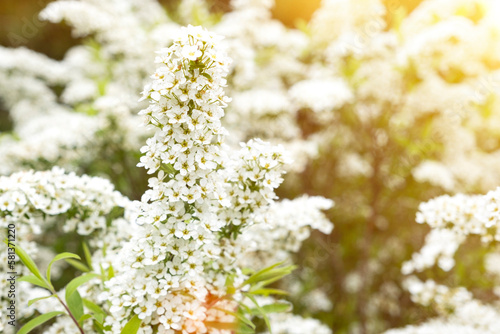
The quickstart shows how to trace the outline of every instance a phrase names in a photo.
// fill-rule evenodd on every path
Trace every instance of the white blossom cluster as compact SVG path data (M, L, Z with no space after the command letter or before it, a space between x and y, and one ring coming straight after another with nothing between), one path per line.
M296 108L308 108L315 112L330 112L353 100L353 96L351 91L344 81L339 79L331 79L327 80L323 79L307 79L299 82L292 87L289 94L292 96Z
M255 136L283 146L295 162L287 166L287 170L298 172L303 171L308 161L317 155L319 143L309 140L304 140L297 120L299 108L295 107L295 100L291 93L291 86L304 78L309 69L302 62L300 58L308 44L308 37L303 31L288 28L281 22L273 18L271 12L273 1L262 0L230 1L232 10L224 15L213 30L227 37L225 41L234 61L228 79L230 83L228 88L233 100L227 109L227 116L224 122L233 135L229 142L245 141ZM332 92L330 88L326 93Z
M334 225L327 219L322 211L331 209L334 203L330 200L322 197L313 197L303 196L293 200L285 199L279 202L272 203L268 210L263 217L263 222L252 226L240 237L241 243L245 245L249 253L244 257L238 260L243 264L245 263L252 268L256 266L250 262L266 263L269 265L281 261L286 260L291 252L297 252L305 239L309 237L312 229L318 230L325 234L331 234Z
M26 162L36 164L37 160L50 161L60 155L60 146L66 147L66 153L75 156L82 146L82 141L95 128L93 122L89 122L85 115L75 115L69 112L67 108L58 103L56 94L51 90L50 85L64 84L68 81L67 68L58 62L29 50L1 48L0 53L3 60L0 69L0 84L1 88L0 99L2 103L8 110L16 131L16 136L3 136L0 140L0 166L0 174L9 174L17 170ZM74 123L80 123L77 128ZM61 123L67 125L62 127Z
M443 271L450 271L455 265L455 254L458 248L471 236L479 236L485 245L494 244L499 240L498 229L500 204L498 200L500 188L483 195L468 195L458 194L454 196L444 195L421 204L415 220L419 223L426 223L431 227L431 231L428 235L421 250L413 255L411 260L404 263L402 270L403 274L410 274L420 272L437 264ZM405 280L406 289L410 292L413 301L426 306L431 306L440 313L440 317L425 324L386 332L392 334L436 332L442 331L446 333L496 333L500 328L500 311L496 303L489 304L474 298L473 294L464 287L450 287L439 284L432 280L422 281L415 276L411 276ZM495 249L490 247L485 258L485 267L494 276L496 271L495 264L497 264ZM495 285L492 292L498 292L498 280L494 279Z
M179 26L170 21L157 2L115 1L104 2L86 1L63 1L51 2L41 14L41 18L55 22L65 21L71 26L76 36L91 36L96 42L85 45L77 45L69 50L62 61L55 61L34 52L23 49L1 49L0 81L1 89L0 97L14 122L13 134L5 136L0 143L1 161L0 173L9 174L21 168L45 169L49 166L58 165L70 169L75 169L86 163L94 161L99 148L111 140L125 150L137 150L148 133L137 127L137 112L142 108L135 97L151 69L151 55L153 51L169 42L169 34ZM24 131L25 126L34 124L42 131L36 132ZM61 85L63 90L59 98L53 89L54 85ZM61 122L67 122L68 126L61 126ZM80 126L72 126L81 122ZM47 151L42 148L48 146Z
M462 235L478 234L486 241L499 240L500 236L495 232L500 222L498 213L500 202L500 188L497 189L489 192L485 195L467 195L459 194L452 196L447 195L441 196L421 204L415 220L419 223L425 223L433 228L440 229L445 228Z
M207 262L195 264L198 271L208 263L216 271L228 271L240 277L237 260L243 252L256 253L255 247L248 250L244 241L232 239L253 224L271 224L275 232L263 238L254 233L252 238L267 245L281 245L280 258L296 250L308 234L306 226L332 231L321 212L333 205L317 198L295 204L311 204L310 213L324 223L317 223L311 219L295 220L286 234L276 232L280 225L271 220L283 221L275 207L268 207L276 197L273 190L282 182L280 167L286 162L282 147L273 147L259 140L250 140L236 152L222 144L225 131L219 122L228 101L222 94L225 81L222 74L231 68L235 92L245 95L249 87L265 79L283 75L292 78L298 71L289 72L297 63L298 51L277 57L264 66L260 66L253 49L273 48L279 41L279 56L293 45L305 45L305 34L286 28L270 16L271 2L233 1L234 10L226 15L215 29L229 35L227 46L238 60L233 68L223 54L185 43L169 64L163 64L145 96L155 101L144 113L152 118L149 127L137 130L134 113L144 106L144 102L137 103L134 98L136 90L141 87L152 69L150 59L153 50L169 44L178 25L170 21L156 2L118 1L103 2L62 0L51 3L41 14L42 18L56 23L64 20L72 27L75 36L92 36L93 41L87 45L72 47L61 62L56 62L26 50L1 49L5 60L0 67L2 98L14 122L14 132L0 139L0 173L5 174L27 167L38 169L57 164L73 170L82 162L93 162L102 131L108 131L105 138L133 150L148 131L156 130L154 137L149 139L141 163L153 174L158 167L162 170L150 182L150 189L144 196L138 220L145 228L134 234L135 240L149 237L149 224L172 223L183 235L172 233L172 238L192 241L185 246L189 255L192 245L212 241L214 248L204 247L192 257L169 249L170 255L186 263L189 259L207 257ZM264 136L292 139L298 134L285 85L273 79L269 84L235 105L244 108L248 101L252 102L249 113L259 113L266 119L268 111L280 114L280 127ZM106 268L113 266L119 272L124 262L114 251L121 248L126 238L115 229L109 229L105 244L93 239L91 244L98 248L108 247L106 256L97 250L94 261ZM284 145L294 150L301 166L305 166L308 157L316 154L315 144L297 140ZM260 121L243 131L237 138L246 139L264 129ZM67 222L68 230L77 226L80 234L92 232L91 225L75 221ZM275 106L258 105L258 100L274 86L268 98L276 100ZM197 60L200 50L209 60L204 69L191 67ZM222 287L225 279L213 275L204 279L216 286ZM256 21L265 30L274 34L264 34L253 31ZM227 316L212 310L206 321ZM296 205L297 216L309 217L308 211ZM62 317L51 330L57 333L57 328L66 328ZM64 86L60 96L53 91L54 84ZM156 59L170 57L165 48ZM126 246L123 253L142 253ZM243 116L231 111L237 124ZM287 245L283 238L293 238L293 246ZM201 4L194 2L183 6L189 9ZM239 31L233 30L235 21L242 24ZM180 71L174 67L182 63L186 66ZM150 109L155 103L162 111ZM199 224L186 224L190 218ZM217 306L224 305L225 301L218 301ZM163 74L173 81L164 80Z
M494 112L489 120L485 121L483 112L498 105L497 65L498 55L496 51L498 24L495 18L499 9L497 1L460 1L437 0L423 2L401 23L401 31L406 41L400 56L404 64L412 64L419 79L411 98L405 103L411 111L431 113L438 111L444 116L439 119L441 125L436 134L437 139L444 142L444 152L434 168L427 168L426 177L432 180L435 173L445 174L443 167L448 170L443 181L443 189L448 190L463 191L472 186L478 186L483 190L488 190L500 182L494 166L498 164L498 149L487 145L485 140L479 137L487 133L489 138L497 137L491 129L491 125L497 122L498 115ZM491 48L486 45L496 45Z
M459 304L454 305L453 314L431 320L420 325L410 326L401 329L397 329L386 331L385 334L415 334L434 333L483 334L490 334L497 333L500 329L500 323L499 319L500 313L497 307L482 303L474 299L469 301L461 300Z
M227 36L226 44L235 58L229 79L234 102L228 109L227 123L239 140L246 140L256 135L283 144L298 156L315 156L316 149L305 150L296 142L305 142L316 147L325 140L302 137L297 118L298 109L305 107L323 111L313 117L329 116L329 123L336 124L335 114L340 108L356 100L354 111L365 119L382 114L388 101L397 107L396 123L408 126L419 115L437 113L443 116L436 121L446 124L442 140L446 141L443 163L426 166L418 171L418 180L432 180L434 170L448 178L440 184L447 190L478 183L488 189L500 154L482 154L474 136L482 130L492 131L494 122L481 122L474 105L483 106L489 95L496 96L497 73L491 71L498 59L494 49L486 46L497 45L495 11L498 7L494 1L460 1L442 0L426 1L401 21L398 31L387 29L383 18L387 11L379 0L334 1L325 0L312 18L309 35L297 29L289 29L271 16L272 1L231 1L232 10L214 22L214 30ZM16 80L1 80L7 83L5 93L17 86L31 88L22 90L22 98L39 91L37 102L27 110L55 109L42 107L40 102L53 94L43 81L66 83L61 99L76 109L100 110L94 106L100 98L118 98L129 110L116 116L119 120L133 120L135 112L143 108L132 98L152 70L150 60L152 51L168 44L178 25L170 20L156 1L139 2L134 0L98 2L61 0L51 3L42 13L42 17L52 22L69 22L76 36L93 36L95 45L72 47L62 62L45 63L37 54L27 55L27 50L16 50L19 61L9 55L1 70L10 69L6 76ZM183 1L179 9L184 20L195 12L210 22L208 10L201 1ZM13 152L20 152L23 162L28 157L44 156L42 150L31 150L29 142ZM145 134L125 124L122 130L136 138ZM13 67L24 67L22 77L10 73ZM449 125L463 119L469 123L467 127ZM136 147L140 140L131 140L131 147ZM300 171L305 167L303 163L292 169ZM5 169L4 174L16 170L13 166ZM13 102L18 94L6 94ZM62 149L61 155L71 155L71 151ZM52 131L64 132L60 127L51 127ZM79 139L84 152L86 139ZM79 133L73 130L65 132L70 135ZM474 46L479 38L481 47ZM57 73L48 78L45 73ZM258 117L248 118L248 112ZM263 107L261 100L269 101ZM42 142L53 140L49 137Z
M422 166L415 165L415 178L420 182L427 181L448 191L466 191L475 187L486 191L499 182L496 166L500 155L496 143L497 135L493 129L498 122L498 114L492 111L498 109L498 54L495 50L498 43L498 23L495 18L499 9L495 1L474 1L432 0L424 1L406 16L401 16L403 8L400 3L383 3L377 0L333 1L325 0L315 13L309 26L311 47L307 48L314 60L305 64L304 85L308 81L336 81L344 85L346 89L338 89L335 93L316 98L318 90L300 90L304 102L308 97L313 103L326 105L330 116L326 120L323 113L313 115L332 126L322 133L323 142L328 142L333 131L341 131L343 126L335 115L345 110L351 113L350 103L342 104L340 96L354 104L353 110L363 123L385 116L391 118L391 129L404 131L420 120L432 118L433 129L429 145L421 148L423 152L430 146L442 145L442 152L432 160L424 160ZM356 146L356 135L351 138L349 133L344 138L346 152ZM386 27L384 16L388 13L397 21L393 27ZM303 87L300 81L293 87Z
M270 316L270 321L272 329L272 333L283 334L301 334L305 333L324 334L330 334L332 333L331 329L322 324L321 322L316 319L310 318L304 318L290 314L283 313L281 314L274 314Z
M42 233L51 229L56 231L52 238L63 232L75 231L80 235L87 236L92 233L95 238L103 236L107 228L106 217L115 207L125 207L129 201L116 191L110 182L101 178L84 176L80 177L73 173L67 174L62 169L54 167L51 171L37 172L32 171L15 173L10 176L0 176L0 225L5 232L11 223L15 226L16 244L20 246L37 261L46 262L50 259L44 259L44 248L36 242ZM25 307L29 299L46 295L47 291L21 281L17 291L18 302L24 307L17 307L17 315L19 319L32 315L36 310L43 311L43 303L38 303L29 307ZM8 263L7 259L8 255L7 245L2 243L0 250L2 277L0 287L7 291L8 289L6 278L7 272L13 271L7 267ZM2 311L6 310L9 302L6 295L2 294L1 305ZM19 275L28 275L30 271L25 267L16 266ZM2 316L1 326L5 326L6 316ZM55 269L53 277L58 275Z
M474 334L479 334L496 333L492 331L484 331L484 329L475 327L474 325L466 324L460 324L454 321L455 319L448 321L436 320L417 326L409 326L403 329L395 329L385 332L385 334L420 334L439 333Z
M445 229L432 229L426 237L424 246L420 250L419 252L413 254L411 260L404 263L402 270L403 274L409 274L415 271L420 272L437 264L442 270L447 271L451 270L455 264L454 256L461 243L465 240L465 236L457 234L456 232Z
M463 287L457 288L450 288L444 285L438 284L433 280L421 281L415 277L409 277L405 282L406 287L411 294L411 297L414 302L427 306L434 305L440 313L445 314L466 303L472 301L472 294Z
M95 158L96 133L107 126L107 114L102 114L98 117L91 117L88 112L75 112L65 104L61 103L57 95L51 88L55 85L64 85L70 89L68 81L81 79L79 75L75 75L68 64L54 61L23 49L11 49L1 48L2 57L5 61L5 67L0 68L0 83L2 87L0 95L3 104L8 110L13 123L13 132L6 134L0 138L0 174L7 175L20 169L33 168L41 170L49 168L55 164L63 166L69 169L75 169L75 162L85 163ZM61 97L64 99L65 91ZM44 76L39 72L45 72Z
M143 99L149 98L150 106L140 112L147 126L155 129L154 136L148 139L139 166L144 166L150 174L158 173L149 180L150 189L146 191L138 205L137 222L144 227L120 252L121 262L115 270L118 274L106 283L107 291L100 297L111 302L110 315L105 322L112 327L110 333L119 333L129 318L136 313L143 320L142 333L174 333L181 330L187 333L225 333L229 331L209 325L213 323L234 323L234 317L223 310L235 311L238 305L227 297L226 279L232 275L236 288L244 278L235 262L244 249L236 239L239 234L246 233L245 228L259 222L259 215L275 198L274 190L282 181L280 168L285 162L281 148L273 147L257 139L241 145L240 151L233 152L222 143L226 132L219 122L229 99L224 95L225 78L230 60L218 48L219 37L200 27L183 28L171 47L159 51L156 61L159 65L143 93Z
M470 195L458 194L453 196L445 195L435 198L427 202L421 203L416 218L417 223L426 223L433 229L427 236L424 245L421 250L413 255L411 260L406 262L403 266L403 274L409 274L416 271L420 272L437 264L442 270L449 271L455 266L454 256L459 246L471 235L480 236L484 243L498 241L500 237L498 230L500 222L498 212L500 208L500 187L496 190L491 191L484 195Z

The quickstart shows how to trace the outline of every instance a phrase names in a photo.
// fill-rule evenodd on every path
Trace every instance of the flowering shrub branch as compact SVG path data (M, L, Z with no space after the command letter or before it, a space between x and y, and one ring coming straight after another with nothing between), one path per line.
M200 27L189 26L182 29L169 48L161 49L156 57L157 69L144 89L142 100L149 100L149 106L138 113L144 118L144 124L153 135L141 150L143 154L138 165L145 168L150 176L149 187L140 200L132 203L115 193L115 200L125 209L124 218L131 221L131 226L119 216L108 219L85 212L82 217L67 204L48 203L55 213L74 212L67 223L81 234L86 235L101 227L103 240L91 239L93 253L84 245L87 264L71 261L73 265L87 273L72 279L65 288L66 302L62 301L50 281L50 263L46 278L42 277L36 266L27 266L34 276L26 276L24 280L46 289L58 300L69 318L58 317L51 329L64 328L71 322L80 332L125 333L207 333L256 332L255 318L260 316L271 329L269 313L290 311L290 304L276 300L270 295L282 295L284 291L267 287L290 273L296 267L284 264L289 253L297 250L305 235L300 230L312 226L330 234L332 227L320 211L331 208L334 202L319 197L303 198L278 204L273 201L277 198L274 191L283 181L283 165L288 162L282 148L254 139L240 145L240 149L234 149L224 143L227 132L221 125L224 109L231 100L223 94L230 62L218 44L222 38ZM268 255L269 267L249 258L274 245L280 253ZM298 205L305 220L287 218L286 206ZM60 314L47 312L25 326L39 325ZM76 254L62 253L53 260L79 258ZM133 230L128 237L119 233L120 226ZM33 262L27 253L19 253L25 264ZM272 233L264 238L260 229L267 227ZM88 193L81 191L80 197L84 202ZM5 210L12 210L10 202L5 202ZM284 219L290 219L289 226L283 226ZM295 241L286 246L287 239Z

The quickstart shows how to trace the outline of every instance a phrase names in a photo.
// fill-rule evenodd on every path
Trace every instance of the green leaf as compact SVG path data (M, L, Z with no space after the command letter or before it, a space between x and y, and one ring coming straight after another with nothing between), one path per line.
M281 262L279 262L261 270L253 274L250 273L252 272L247 268L246 268L242 270L245 275L251 275L249 279L248 279L241 285L251 284L249 283L245 283L251 278L260 275L273 269L279 266L284 263L283 261Z
M28 306L30 306L36 302L40 300L46 299L52 297L56 296L53 293L52 295L41 297L35 298L28 301Z
M278 302L280 303L275 303L262 306L261 309L265 314L274 313L279 313L286 312L290 311L292 307L290 303ZM259 314L259 311L254 309L254 314Z
M66 297L65 295L66 300L76 291L78 287L94 278L101 276L95 273L87 273L75 278L71 281L70 281L66 287Z
M67 305L71 313L74 317L76 319L80 319L83 315L84 314L83 303L82 299L78 291L76 289L70 296L66 298Z
M242 309L244 309L243 313L250 314L252 314L252 309L246 305L242 303L239 303L239 307Z
M93 317L92 316L91 314L83 314L78 321L79 325L82 326L84 321Z
M99 334L104 334L104 326L96 320L94 322L94 329L96 329Z
M39 326L53 318L61 314L64 314L64 312L56 311L48 313L44 314L43 314L33 319L24 325L17 333L18 334L26 334L33 330L35 328Z
M50 289L47 283L34 275L28 275L26 276L21 277L16 281L21 282L27 282L50 290Z
M293 265L279 268L276 268L284 262L280 262L271 266L267 268L263 269L249 277L242 285L243 286L250 284L254 284L260 282L266 281L267 285L275 281L280 279L289 274L297 268Z
M288 295L288 292L283 290L278 289L266 288L257 288L255 289L251 289L250 292L251 293L255 295L261 295L265 296L274 295Z
M100 307L89 300L87 299L83 299L83 302L84 306L94 314L94 317L101 325L104 321L104 317L105 319L106 314Z
M108 269L108 275L107 273L108 280L114 277L115 275L114 270L112 265L110 265L110 267Z
M138 318L138 315L136 315L131 319L130 319L124 327L121 332L121 334L136 334L142 322L142 320Z
M277 270L275 270L271 272L266 274L266 275L270 277L261 277L261 281L254 285L254 287L259 289L263 287L267 286L279 280L288 275L292 272L293 269L289 271L285 271L281 272Z
M46 274L47 279L50 284L51 280L51 271L52 265L56 262L60 260L71 258L75 259L79 259L81 258L77 255L72 253L66 252L59 254L52 259L48 266Z
M87 264L91 271L92 270L93 270L92 262L91 253L88 247L88 246L84 241L82 244L85 257Z
M86 265L81 262L71 259L65 259L65 261L77 269L83 272L89 272L90 270Z
M250 299L254 304L256 306L257 314L263 317L264 320L269 330L269 333L272 334L272 331L271 327L270 322L265 311L260 306L254 297L250 294L245 293L244 295Z
M30 256L19 246L18 245L11 242L15 247L15 251L16 253L24 264L30 271L32 273L38 278L42 281L46 281L45 280L42 276L40 271Z
M102 324L97 321L94 321L94 327L100 334L104 334L105 329L106 331L111 329L111 327L109 326L104 327Z
M239 327L236 333L241 334L255 334L256 332L256 331L248 327L244 326L245 327Z

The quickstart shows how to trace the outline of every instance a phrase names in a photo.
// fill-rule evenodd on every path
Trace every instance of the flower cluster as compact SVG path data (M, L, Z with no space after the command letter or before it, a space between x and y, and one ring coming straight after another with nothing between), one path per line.
M328 220L322 211L331 209L333 205L333 201L320 197L313 197L303 196L293 200L284 200L272 204L263 217L264 221L262 223L251 226L241 237L242 244L245 244L249 253L244 257L240 259L240 263L244 263L251 267L255 266L251 261L258 261L270 265L277 262L286 260L290 253L297 252L302 244L310 235L310 230L315 229L320 231L325 234L330 234L333 228L333 224Z
M271 326L273 330L273 333L282 334L300 334L304 333L325 334L330 334L333 332L331 330L316 319L310 318L304 318L290 314L282 313L284 314L279 314L271 315L270 320Z
M107 225L106 218L115 207L127 207L128 200L116 191L110 182L101 178L84 176L79 177L72 173L68 174L58 167L45 172L22 172L0 177L0 225L5 231L11 223L15 226L16 236L16 245L20 246L37 261L48 262L44 255L48 251L37 241L43 232L55 228L56 232L50 237L55 241L60 231L68 232L75 231L80 235L87 236L92 233L95 239L99 239L106 233ZM19 303L26 304L28 299L46 295L47 291L31 285L25 282L21 282L18 292ZM40 302L30 307L20 307L18 311L18 318L28 317L38 310L44 310ZM0 250L1 268L4 275L11 270L7 266L8 249L3 242ZM0 302L2 310L6 310L9 302L6 295L2 295ZM2 279L0 287L8 291L7 281ZM29 271L24 266L19 274L28 275Z
M274 189L282 182L280 168L285 161L281 151L258 140L249 141L236 153L223 144L225 132L220 121L229 100L224 94L225 78L230 60L218 48L219 37L200 27L183 28L171 47L159 51L156 61L159 65L143 93L143 99L149 98L151 105L139 113L144 117L145 125L155 130L153 137L148 139L139 166L144 166L150 174L157 173L149 181L150 189L145 192L137 206L136 220L142 227L120 254L121 262L115 269L117 275L106 283L107 290L100 298L111 301L110 314L107 321L112 333L119 333L131 315L137 314L143 320L142 333L173 333L181 330L188 333L221 332L214 323L235 323L231 314L237 307L236 301L225 298L227 277L233 277L236 287L243 277L235 262L242 249L234 240L246 227L258 222L259 212L275 199Z
M498 228L500 204L499 200L500 188L483 195L468 195L458 194L454 196L444 195L421 204L415 220L419 223L427 223L432 229L428 235L421 250L413 255L411 260L404 263L402 270L404 274L420 272L437 264L443 271L450 271L455 265L455 254L458 248L471 236L479 236L485 245L493 244L499 240ZM442 317L419 326L412 326L399 330L387 331L392 334L422 333L426 331L453 330L459 333L494 333L499 330L500 323L498 319L500 312L497 307L474 298L472 293L463 287L449 287L438 284L431 279L423 282L414 276L410 276L405 283L413 301L426 306L431 306L438 311ZM491 264L495 262L496 253L491 253L485 260L485 265L494 275L495 269L491 269ZM495 249L490 247L487 252ZM498 290L496 284L494 291Z

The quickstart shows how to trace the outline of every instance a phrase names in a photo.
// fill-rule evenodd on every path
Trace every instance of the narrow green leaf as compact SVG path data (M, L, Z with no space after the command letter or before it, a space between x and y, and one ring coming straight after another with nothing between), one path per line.
M283 261L276 263L257 272L252 275L251 276L251 277L260 275L261 274L269 271L283 264L285 262Z
M78 287L94 278L99 277L100 275L93 273L88 273L77 277L70 281L66 287L66 297L65 295L66 300L76 291Z
M269 333L272 334L272 331L269 319L268 319L267 315L260 305L258 303L254 297L250 294L245 293L244 295L250 299L254 304L255 305L259 315L262 316L269 330Z
M53 264L58 261L61 260L70 258L75 259L79 259L81 258L77 255L72 253L66 252L62 252L64 253L59 254L52 259L47 268L46 276L48 281L51 282L51 269Z
M40 287L45 288L50 290L50 289L47 283L36 276L34 275L26 275L28 276L23 276L18 279L17 281L20 282L27 282Z
M89 249L87 244L84 241L83 244L82 244L85 257L87 264L91 271L92 269L93 271L92 260L91 253Z
M254 334L256 333L255 330L252 329L246 326L238 328L237 333L240 334Z
M251 315L252 313L252 312L251 308L246 305L242 303L239 303L239 307L245 310L244 311L243 313L245 313Z
M15 247L15 251L16 253L24 264L30 271L32 273L38 278L42 281L45 281L41 274L40 270L38 268L35 263L29 255L18 245L11 242Z
M289 266L294 268L282 268L285 270L277 269L276 269L270 272L266 273L260 277L260 280L257 285L260 287L264 287L269 285L277 281L290 274L296 267L297 266Z
M92 315L90 314L83 314L78 321L79 325L82 326L85 320L92 318Z
M101 323L100 323L96 320L94 320L94 327L100 334L104 334L105 329L106 330L110 330L107 328L110 326L103 327L105 326Z
M46 299L52 297L56 296L52 294L52 295L41 297L35 298L28 301L28 306L30 306L36 302L40 300Z
M71 259L65 259L65 261L77 269L83 272L89 272L90 270L86 265L81 262Z
M24 325L17 333L18 334L26 334L33 330L35 328L39 326L53 318L61 314L64 314L64 312L56 311L48 313L44 314L43 314L33 319Z
M283 290L278 289L266 288L258 288L256 289L251 289L250 292L251 293L255 295L261 295L265 296L274 295L288 295L288 292Z
M241 271L243 274L248 276L249 274L251 277L252 273L256 272L253 269L249 268L242 268Z
M94 322L94 329L96 329L99 334L104 334L104 326L96 320Z
M296 266L288 266L280 268L275 268L282 263L279 263L264 269L254 274L247 279L242 285L243 286L250 284L253 284L264 281L268 281L273 282L280 279L289 274L296 269Z
M142 322L142 320L138 318L138 315L136 315L131 319L130 319L124 327L121 332L121 334L136 334Z
M261 309L265 314L274 313L280 313L290 311L292 307L290 303L287 303L281 302L279 303L275 303L262 306ZM254 314L259 314L259 311L254 309Z
M114 269L112 265L110 265L110 267L108 269L108 276L107 274L108 280L114 277L115 276Z
M70 296L66 298L67 305L70 311L74 317L76 319L80 319L83 315L84 314L83 303L82 299L78 291L76 289Z
M101 325L104 321L104 317L105 319L106 314L99 306L87 299L83 299L83 302L84 306L94 314L94 317Z

